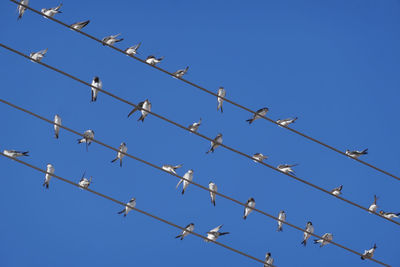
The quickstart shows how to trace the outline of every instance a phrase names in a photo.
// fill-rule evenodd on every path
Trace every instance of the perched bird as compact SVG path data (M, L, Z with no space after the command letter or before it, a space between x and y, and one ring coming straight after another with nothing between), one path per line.
M287 126L295 122L298 118L299 117L294 117L296 118L279 119L275 122L277 123L281 126Z
M175 78L179 78L183 77L183 74L184 76L187 72L189 68L189 66L188 66L184 69L180 69L173 73L173 75Z
M86 189L88 188L92 181L92 177L91 177L88 179L83 176L85 176L85 172L84 172L79 182L79 184L82 188L81 189L83 189L83 188Z
M247 201L246 205L248 205L245 208L244 212L243 219L246 219L248 215L252 212L255 207L255 203L256 205L254 198L249 198Z
M88 130L86 130L83 135L83 138L79 139L77 139L79 145L81 143L86 143L86 151L88 151L88 147L91 143L94 138L94 131L90 129Z
M368 148L361 151L353 150L355 151L346 150L346 155L350 156L348 157L356 158L356 159L360 157L361 155L365 155L368 154L368 149Z
M59 137L59 133L60 127L59 125L61 125L62 121L60 116L56 114L54 118L54 124L55 122L54 126L55 136L57 140ZM58 125L56 125L57 123Z
M277 169L285 173L288 173L294 175L295 173L292 168L293 167L297 166L299 164L291 164L293 165L286 164L282 164L277 166Z
M188 129L193 132L197 132L198 129L202 122L202 121L201 117L200 120L197 122L195 122L188 126Z
M118 214L120 214L124 213L124 217L126 217L129 212L133 209L135 208L136 204L136 198L133 197L127 204L126 202L126 205L124 209L118 212Z
M138 52L137 51L141 45L141 42L133 46L129 47L125 50L125 53L128 55L136 55Z
M151 110L151 106L152 106L149 100L147 98L145 101L138 103L136 107L128 114L128 117L133 114L136 110L140 110L142 114L138 121L140 121L144 122L144 120Z
M20 2L21 5L18 5L17 9L18 13L18 18L17 18L18 20L21 19L26 9L26 7L22 6L23 5L27 6L28 6L29 2L29 0L21 0Z
M265 108L262 108L258 110L257 111L254 115L253 113L253 117L247 120L246 121L250 124L256 120L256 119L260 119L262 117L266 115L269 110L266 106Z
M162 168L164 170L177 175L176 170L177 169L182 167L183 165L184 164L177 165L173 166L175 165L171 165L165 164L167 165L163 165Z
M265 256L265 262L264 267L267 267L272 266L272 265L274 261L275 260L271 257L271 253L269 252L267 252Z
M255 153L252 157L254 160L254 162L258 163L258 161L264 161L262 160L269 158L261 153Z
M313 232L314 234L314 229L313 225L311 221L308 221L306 225L305 232L304 230L303 237L303 241L300 243L303 244L305 247L307 243L307 241L310 237Z
M103 46L107 45L111 46L115 44L113 43L119 42L125 40L122 38L118 39L117 37L121 35L120 32L119 34L113 35L108 36L103 38L102 40Z
M92 81L91 86L92 84L91 91L91 102L95 102L97 100L98 90L98 89L102 89L102 82L99 78L98 76L95 76Z
M209 184L209 188L211 191L210 190L211 204L212 202L214 206L216 205L215 202L216 197L216 193L214 192L217 192L218 189L216 184L210 181Z
M44 8L41 11L42 14L47 15L42 17L47 18L46 16L51 17L52 17L56 14L59 13L63 13L60 10L60 9L62 5L62 3L60 3L60 5L56 7L48 9Z
M378 198L375 194L374 196L374 202L370 205L369 209L370 213L375 212L376 212L377 208L378 208L377 203Z
M164 58L164 56L161 57L157 59L154 55L151 55L147 57L145 61L147 63L154 66L155 65L161 62Z
M128 148L127 147L125 142L122 142L119 147L119 150L117 154L117 157L111 161L112 163L119 159L120 163L120 167L122 167L122 158L126 155L123 153L126 153Z
M216 227L208 232L207 233L207 239L204 239L205 242L217 241L215 240L220 236L225 235L230 233L228 232L219 232L223 225L220 225Z
M375 243L373 247L374 248L368 249L370 250L365 250L361 257L362 260L369 259L371 259L374 255L374 253L377 247Z
M389 219L395 218L399 218L400 214L400 213L397 213L385 212L382 210L378 213L382 216Z
M339 196L341 193L341 191L343 187L343 185L339 185L341 186L335 188L331 190L331 194L336 195L334 196Z
M333 236L331 233L325 233L322 237L322 239L315 239L314 242L315 244L320 243L320 247L322 247L327 244L330 243L331 240L332 242Z
M180 238L180 240L183 240L184 238L185 237L190 234L190 233L194 231L194 223L190 223L190 224L186 226L184 230L182 231L180 235L179 235L174 238Z
M46 49L36 52L30 53L30 57L32 62L40 62L43 58L47 52L48 51L47 47Z
M55 169L52 164L48 163L50 164L47 164L47 168L46 172L47 172L45 175L45 179L43 185L44 186L48 189L49 187L50 180L52 176L52 174L54 174Z
M193 170L192 169L188 170L184 175L183 178L188 180L190 181L188 181L181 179L180 180L176 186L177 189L182 182L183 182L183 184L182 195L183 195L186 189L190 183L191 182L188 182L193 180Z
M24 151L8 150L4 150L3 153L4 154L7 156L14 158L20 157L23 156L30 156L28 155L29 151Z
M80 30L86 26L90 23L90 20L85 20L87 21L77 22L75 23L70 25L70 28L74 30Z
M278 221L278 226L277 231L283 231L283 222L287 221L286 220L286 215L285 211L281 210L283 211L280 211L278 215L278 219L282 221Z
M210 149L206 152L208 154L210 152L214 152L215 149L222 144L223 139L222 138L222 134L220 133L213 139L215 140L211 141L211 145Z
M217 100L218 103L217 110L221 110L221 113L223 113L223 102L226 95L226 89L225 91L224 87L219 87L217 94L218 95Z

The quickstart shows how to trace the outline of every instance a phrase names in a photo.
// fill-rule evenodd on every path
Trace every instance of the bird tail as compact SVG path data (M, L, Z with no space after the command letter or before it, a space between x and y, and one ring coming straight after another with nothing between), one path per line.
M361 150L361 154L365 154L364 155L368 154L368 148L364 149L362 152Z
M121 214L125 212L125 209L124 209L120 211L119 210L118 214Z
M296 116L293 120L293 123L299 118L297 117Z
M184 236L181 234L177 236L174 238L179 238ZM182 237L181 240L183 239Z
M128 117L130 117L130 115L131 115L137 110L139 109L136 107L128 114L127 118Z
M121 39L118 39L114 42L120 42L124 40L122 37Z
M122 167L122 159L120 159L120 167Z
M213 205L216 206L215 201L216 200L212 200Z
M184 195L185 189L182 190L182 195Z
M319 243L319 239L314 239L314 244L315 244Z
M277 229L278 232L282 232L283 230L283 229L282 225L279 225Z
M58 139L59 138L59 134L57 133L55 133L55 138Z
M300 243L304 245L302 246L306 246L307 242L307 240L305 239Z
M21 155L26 156L30 156L28 155L29 151L26 151L21 153L23 154Z
M364 256L362 254L361 259L364 260L365 260Z
M245 215L244 214L243 219L246 220L247 216Z
M220 233L220 236L225 235L230 233L228 232L224 232Z
M159 58L158 61L162 61L164 58L164 56L163 56Z
M395 213L396 216L400 216L400 213Z
M115 162L118 158L118 157L114 159L110 162L112 163Z
M246 122L248 122L250 125L254 120L252 117L251 119L247 119Z
M184 165L182 164L180 164L175 166L172 168L176 169L180 168Z
M140 121L144 122L145 116L144 115L140 115L142 116L137 120Z
M77 139L78 143L79 144L83 142L82 140L84 139Z
M43 185L47 190L49 187L49 183L44 182Z

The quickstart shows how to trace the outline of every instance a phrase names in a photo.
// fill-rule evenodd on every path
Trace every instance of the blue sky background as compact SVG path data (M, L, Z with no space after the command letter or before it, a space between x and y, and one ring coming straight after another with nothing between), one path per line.
M85 31L99 38L120 32L125 40L116 45L123 49L141 41L140 58L153 54L166 57L159 66L171 71L190 65L188 79L216 92L220 85L227 89L227 97L253 109L269 106L271 119L299 116L295 128L343 150L370 148L364 160L400 175L398 110L400 53L400 1L342 0L334 1L197 1L65 1L58 19L68 23L91 19ZM194 168L194 180L203 185L214 180L221 192L244 202L254 196L258 208L275 215L282 209L286 211L288 221L302 227L311 219L318 234L333 232L335 241L361 252L377 243L376 258L395 266L400 265L398 254L399 226L365 212L222 148L206 156L209 142L151 116L142 123L136 121L139 115L126 119L131 107L101 93L96 103L90 103L90 88L0 48L1 62L2 98L50 118L59 113L65 125L81 132L93 128L98 139L116 147L124 140L130 153L157 164L185 164L178 174ZM226 103L223 114L217 113L215 98L29 11L17 22L16 4L1 0L2 43L26 53L49 48L44 61L90 82L95 75L99 75L105 89L133 102L150 98L154 111L187 126L203 117L200 133L213 137L219 132L224 133L224 143L249 154L260 152L269 156L267 162L275 166L282 163L300 163L296 170L298 176L327 189L343 184L343 196L366 207L372 203L374 193L379 196L379 210L400 212L400 182L265 121L258 120L250 126L244 121L251 116L246 112ZM190 235L183 241L174 239L179 230L134 212L125 218L115 213L122 207L54 179L47 191L41 186L45 175L2 157L0 164L3 179L0 194L2 217L0 221L0 266L184 266L261 266L256 262ZM332 245L320 248L310 242L306 248L301 247L302 233L285 225L282 233L276 232L276 222L260 214L252 213L245 222L242 218L243 207L218 197L216 208L211 205L208 192L191 185L183 197L175 187L178 179L126 157L123 168L109 162L116 156L112 151L94 143L86 153L84 145L76 145L76 136L64 131L55 139L51 125L2 104L0 108L1 139L0 149L30 150L29 163L45 168L47 163L53 163L58 175L78 181L85 170L94 181L90 188L124 201L137 197L137 207L184 226L191 222L196 223L195 232L204 233L222 223L224 230L232 233L218 240L262 259L267 251L271 252L277 266L375 266L371 261L361 261L359 257ZM56 6L58 1L31 1L30 5L37 9Z

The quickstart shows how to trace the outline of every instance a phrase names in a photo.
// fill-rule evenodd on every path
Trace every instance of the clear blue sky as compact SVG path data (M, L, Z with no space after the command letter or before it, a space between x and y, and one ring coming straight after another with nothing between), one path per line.
M91 19L85 31L98 37L120 33L125 40L116 45L123 49L141 41L140 58L152 54L166 57L160 66L172 71L189 65L188 79L216 92L220 85L227 89L227 97L253 109L269 106L271 119L299 116L294 127L343 150L370 148L365 160L396 174L400 174L398 113L400 53L400 3L394 0L320 1L292 1L200 1L66 1L58 18L68 23ZM95 130L96 138L116 147L125 140L129 152L157 164L185 164L178 174L194 168L194 180L205 186L212 179L218 186L220 191L244 202L254 196L258 208L276 215L281 209L286 211L288 221L302 227L311 219L317 234L333 233L335 241L361 252L377 243L376 258L395 266L400 266L398 254L399 226L367 213L222 148L206 156L209 142L151 116L142 123L136 121L139 115L127 119L131 107L100 93L96 103L90 103L90 89L1 48L1 97L50 118L59 113L65 125L82 132L90 128ZM343 184L343 196L367 207L372 203L374 193L379 196L379 210L400 212L400 182L319 146L274 125L260 120L249 126L245 121L250 114L225 103L223 115L217 111L215 98L28 11L21 20L17 21L16 5L8 1L0 1L2 42L26 53L49 48L44 61L90 82L97 74L106 89L135 103L150 98L154 111L185 125L204 118L200 132L213 138L218 132L224 133L224 143L249 154L260 152L269 156L268 164L299 163L296 175L327 189ZM0 266L189 266L260 266L260 264L191 235L182 241L174 239L179 230L132 211L126 218L116 214L120 206L54 179L47 191L41 186L45 175L2 157L0 165L2 171L0 237ZM195 231L203 233L220 224L232 234L221 237L220 241L260 258L270 250L277 266L378 266L332 245L320 248L310 242L306 248L301 247L302 233L285 225L282 233L276 233L276 222L254 212L244 222L242 207L217 197L216 207L212 206L207 192L191 185L183 197L175 188L176 178L126 157L123 168L109 162L116 156L114 152L93 143L86 153L84 145L76 145L76 136L62 130L57 141L53 136L52 126L1 104L1 149L30 150L28 162L45 168L51 162L60 176L78 181L84 171L93 178L92 188L123 201L136 197L138 207L183 226L195 222ZM38 9L56 6L59 2L31 0L30 6Z

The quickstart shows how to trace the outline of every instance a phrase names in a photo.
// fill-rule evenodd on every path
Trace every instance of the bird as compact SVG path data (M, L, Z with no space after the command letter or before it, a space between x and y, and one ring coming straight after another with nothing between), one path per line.
M333 234L329 233L325 233L322 237L322 239L315 239L314 242L315 244L320 243L320 247L322 247L329 243L330 243L330 240L331 242L333 238Z
M230 233L228 232L219 232L223 225L220 225L212 229L208 232L207 233L207 238L204 239L205 242L209 242L216 241L216 239L220 236L225 235Z
M189 66L188 66L184 69L180 69L173 73L173 76L176 78L182 78L184 74L185 75L186 74L189 68Z
M112 46L115 44L113 43L119 42L125 40L122 38L118 39L117 37L121 35L121 33L119 33L119 34L107 36L102 39L103 46L107 45Z
M216 184L211 181L209 183L210 195L211 199L211 203L215 206L216 205L215 203L216 195L215 191L216 193L218 189Z
M94 131L90 129L88 130L86 130L83 135L83 138L79 139L77 139L79 145L81 143L86 143L86 151L88 151L88 147L91 143L94 138Z
M265 108L262 108L258 110L257 111L253 116L252 118L246 120L249 124L253 123L256 119L260 119L262 117L266 115L269 110L267 107L263 107Z
M47 168L46 172L47 172L45 175L45 179L43 185L47 190L49 187L50 180L52 176L52 174L54 174L55 169L53 165L49 163L48 165L47 163Z
M302 244L306 247L307 241L314 232L314 227L311 221L308 221L306 225L305 232L304 230L303 237L303 241L300 243Z
M193 172L195 172L191 169L187 171L183 176L184 179L180 179L180 180L176 186L177 189L182 182L183 182L183 184L182 195L183 195L186 189L190 183L187 180L192 181L193 179ZM184 180L185 178L186 180Z
M73 30L80 30L86 26L90 23L90 20L86 20L86 21L77 22L73 24L72 23L69 27Z
M375 194L374 196L374 202L370 205L369 210L371 214L374 212L376 212L377 208L378 208L377 203L378 198Z
M102 89L102 82L99 78L98 76L95 76L92 81L91 86L91 102L95 102L97 100L98 90L98 89Z
M30 57L32 62L40 62L43 58L47 52L48 51L47 47L46 49L36 52L30 53Z
M346 150L345 154L349 156L350 157L358 159L361 155L364 155L368 154L368 148L365 149L361 151L355 150L354 151Z
M262 162L263 160L268 158L268 156L266 156L261 153L256 153L251 157L255 160L252 160L256 163L258 163L260 161Z
M28 6L29 2L29 0L21 0L20 2L21 5L18 5L17 9L18 13L18 17L17 20L21 19L26 9L26 7L22 6L23 5L27 6Z
M60 10L61 6L62 8L62 3L59 3L61 4L56 7L48 9L45 8L41 9L41 13L45 15L47 15L42 17L47 18L46 16L51 17L52 17L56 14L59 13L63 13Z
M374 255L374 253L377 247L375 243L374 245L371 249L367 250L365 250L361 257L362 260L369 259L371 259Z
M294 175L295 173L292 168L293 167L297 166L299 164L291 164L293 165L286 164L282 164L277 166L277 169L285 173Z
M188 129L193 132L197 132L197 131L200 126L202 122L202 121L201 117L198 122L195 122L188 126Z
M226 89L225 91L224 87L219 87L217 94L218 95L217 100L218 103L217 110L220 110L222 114L223 112L223 102L226 95Z
M212 142L211 140L211 145L210 149L205 153L208 154L210 152L214 152L215 149L222 144L223 138L222 140L222 135L220 132L213 140Z
M62 124L62 122L61 118L57 113L54 118L54 121L55 125L54 123L55 138L57 139L59 138L59 134L60 126L58 126Z
M269 252L267 252L265 256L265 262L264 267L267 267L272 266L272 265L274 261L275 260L271 257L271 253Z
M3 153L4 154L7 156L14 158L20 157L23 156L30 156L28 155L29 151L24 151L8 150L4 150Z
M294 117L296 118L279 119L275 122L278 123L280 127L285 126L285 127L295 122L298 118L299 117Z
M343 187L343 185L339 185L341 186L335 188L331 190L331 194L337 196L339 196L341 193L341 191Z
M120 163L120 167L122 167L122 158L126 155L123 153L126 153L128 148L127 147L125 142L122 142L120 145L118 150L119 150L117 154L117 157L111 161L112 163L119 159Z
M154 66L159 63L164 59L164 56L161 57L157 59L154 55L151 55L147 57L145 61L147 63Z
M126 217L129 212L133 209L135 208L136 204L136 198L133 197L133 199L132 197L128 203L127 202L125 208L122 210L117 213L120 214L124 213L124 217Z
M190 233L194 231L194 223L190 223L190 224L186 226L184 230L182 230L181 234L175 237L176 238L180 238L180 240L183 240L184 238L185 237L190 234Z
M183 165L184 164L174 165L176 166L167 164L165 165L163 165L162 168L164 170L174 174L177 175L176 170L177 169L182 167Z
M256 205L254 198L252 198L252 197L248 199L244 211L243 219L245 219L246 221L247 216L252 212L255 207L255 203Z
M141 42L133 46L129 47L126 50L125 48L125 53L128 55L136 55L138 52L137 51L141 45Z
M400 213L397 213L385 212L382 210L378 213L382 216L389 219L395 218L399 218L400 214Z
M283 231L283 222L287 221L286 220L286 215L285 210L284 212L283 210L279 212L278 217L278 219L281 221L278 221L278 226L277 231L280 232L278 231Z
M84 177L86 172L84 172L79 182L79 187L80 185L81 189L87 189L91 183L92 181L92 177L91 177L88 179Z
M128 114L128 117L133 114L136 110L140 110L142 114L140 118L137 120L144 122L144 120L151 110L151 106L152 106L149 100L147 98L145 101L138 103L134 109Z

